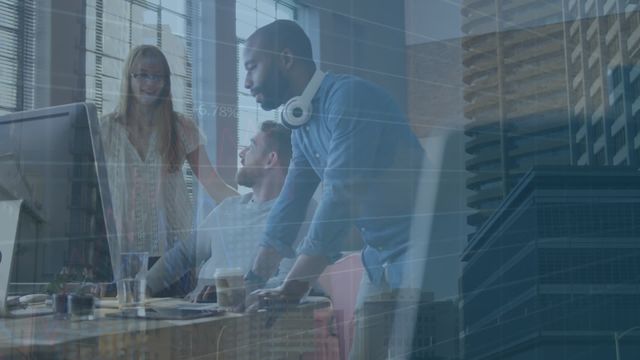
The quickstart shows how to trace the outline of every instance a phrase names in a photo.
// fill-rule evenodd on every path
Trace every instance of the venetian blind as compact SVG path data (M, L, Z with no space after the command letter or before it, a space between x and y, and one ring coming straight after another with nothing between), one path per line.
M35 9L33 0L0 0L0 114L24 110L33 108L34 94L35 35Z

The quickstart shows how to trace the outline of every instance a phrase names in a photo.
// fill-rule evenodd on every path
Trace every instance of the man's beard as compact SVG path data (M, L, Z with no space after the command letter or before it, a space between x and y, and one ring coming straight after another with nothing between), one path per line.
M261 104L261 108L266 111L274 110L283 104L283 95L288 87L287 81L281 71L277 69L271 73L272 75L267 78L263 84L257 91L263 93L263 100Z
M251 188L256 184L257 180L260 175L260 169L256 168L248 167L243 167L238 170L236 177L236 181L238 185L246 187Z

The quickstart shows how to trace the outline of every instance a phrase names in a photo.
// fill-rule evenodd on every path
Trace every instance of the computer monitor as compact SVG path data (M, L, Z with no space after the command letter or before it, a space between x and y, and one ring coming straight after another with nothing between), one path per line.
M116 233L111 213L110 198L95 106L87 103L75 103L59 106L9 114L0 117L0 201L23 200L11 273L11 284L46 283L52 281L63 268L72 272L83 273L94 281L111 281L113 277L107 235Z

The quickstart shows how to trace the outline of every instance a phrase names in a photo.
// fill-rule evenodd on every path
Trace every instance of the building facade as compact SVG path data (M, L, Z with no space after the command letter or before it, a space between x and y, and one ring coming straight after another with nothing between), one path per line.
M640 288L637 284L640 277L640 182L640 173L629 167L541 167L528 172L496 211L473 236L463 254L462 298L464 359L614 359L614 335L640 325ZM630 333L621 340L622 358L637 358L640 354L638 334Z
M640 14L635 3L621 0L566 0L561 2L481 0L463 1L463 49L465 116L468 121L465 130L470 139L465 148L472 158L465 164L470 176L467 185L473 193L466 202L475 212L468 217L469 224L478 228L488 218L526 172L534 165L629 165L639 168L640 140L640 67L636 66L640 52Z
M465 165L470 174L467 187L473 192L466 203L475 211L468 218L468 224L478 227L488 218L525 172L534 164L569 164L569 152L567 118L566 73L563 39L562 9L559 3L530 0L507 1L485 0L471 0L462 2L462 29L465 36L462 41L464 94L465 103L464 112L467 122L465 132L470 138L466 145L466 151L472 156Z
M610 0L606 1L573 1L564 0L563 7L565 18L564 27L566 50L567 76L567 94L570 125L571 163L579 165L631 165L637 168L640 154L640 70L638 64L640 60L640 13L635 2Z

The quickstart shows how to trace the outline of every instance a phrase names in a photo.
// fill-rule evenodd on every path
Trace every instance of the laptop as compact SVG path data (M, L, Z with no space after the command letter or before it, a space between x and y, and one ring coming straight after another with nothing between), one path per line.
M52 308L44 304L45 296L33 296L28 295L24 296L8 296L9 283L12 265L16 249L17 234L21 213L27 211L22 200L5 200L0 202L0 317L23 317L51 314L53 312Z

